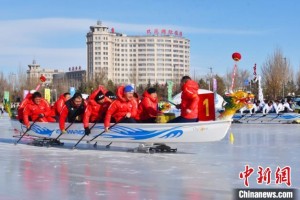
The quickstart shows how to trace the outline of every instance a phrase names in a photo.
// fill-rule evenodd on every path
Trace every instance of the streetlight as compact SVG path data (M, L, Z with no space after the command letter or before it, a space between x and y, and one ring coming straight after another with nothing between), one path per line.
M284 95L285 91L284 92L285 88L285 82L283 79L283 98L286 96ZM286 70L287 65L286 61L286 57L282 58L284 59L284 66ZM285 78L285 77L284 76L284 78Z
M211 87L212 77L212 67L207 68L210 69L210 73L209 82L209 91Z
M208 84L208 89L210 92L210 79L208 79L210 78L206 79L206 84Z

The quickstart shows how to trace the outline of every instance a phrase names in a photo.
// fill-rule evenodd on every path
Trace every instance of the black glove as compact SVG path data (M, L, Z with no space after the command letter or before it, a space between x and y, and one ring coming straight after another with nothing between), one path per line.
M18 120L20 121L18 122L23 123L23 120L21 119Z
M86 128L85 129L85 135L87 135L88 136L91 132L89 127L88 127Z
M43 118L44 116L44 114L40 113L39 116L39 118Z

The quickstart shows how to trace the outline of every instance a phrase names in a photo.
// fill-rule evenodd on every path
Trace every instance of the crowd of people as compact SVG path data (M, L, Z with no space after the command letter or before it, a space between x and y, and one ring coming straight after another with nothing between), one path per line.
M18 120L28 128L30 127L30 121L47 122L59 122L59 127L63 134L66 132L65 123L83 123L86 135L90 134L89 123L104 123L105 131L109 131L110 123L155 123L155 119L161 112L158 108L158 98L155 88L148 88L143 94L141 100L136 94L132 85L122 86L117 88L116 95L112 92L107 90L102 86L92 92L87 99L83 99L82 94L77 92L71 98L70 93L63 93L52 107L42 96L40 92L36 91L31 91L21 103L18 108ZM184 76L181 80L181 87L182 91L181 100L182 98L181 104L177 105L176 107L181 110L181 115L168 123L198 122L198 104L199 100L198 93L198 84L188 76Z
M243 113L248 113L252 114L257 113L261 113L265 115L269 113L274 113L279 114L287 112L294 112L294 104L291 99L284 100L276 100L274 101L270 100L266 100L262 102L259 100L255 99L252 105L252 103L251 103L244 107L240 109L240 114L243 115L245 114Z

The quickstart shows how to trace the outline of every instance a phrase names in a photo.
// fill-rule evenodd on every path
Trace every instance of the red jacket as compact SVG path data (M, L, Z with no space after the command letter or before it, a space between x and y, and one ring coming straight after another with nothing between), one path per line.
M82 100L82 104L78 107L77 108L73 105L72 100L73 102L72 98L67 101L66 102L62 109L60 113L59 120L59 124L60 130L64 130L65 128L65 123L66 121L70 123L82 122L84 112L87 105L85 101L86 100Z
M46 100L42 98L40 104L36 104L31 100L25 108L23 112L24 125L29 126L29 117L30 117L32 121L47 122L55 122L55 120L49 116L51 116L51 111L50 106ZM39 118L39 114L44 114L44 116L43 118Z
M105 95L107 91L104 87L100 85L97 90L93 91L91 94L88 99L90 100L94 100L97 95L100 91L104 94L102 95Z
M18 108L18 118L19 120L23 120L23 113L24 109L28 104L29 103L30 103L32 96L31 92L30 94L29 92L21 103Z
M83 123L85 128L89 126L89 122L95 122L104 119L105 114L110 104L110 102L106 96L103 104L99 104L94 100L96 96L101 90L103 94L107 93L105 89L101 87L100 89L100 87L92 93L89 98L88 104L85 110L83 119Z
M146 90L143 94L143 98L144 97L140 103L139 102L138 109L138 113L136 119L139 120L146 120L151 118L155 118L159 112L158 109L158 102L157 98L154 99Z
M199 87L197 82L190 80L189 80L182 86L181 103L180 107L181 109L181 116L188 119L193 119L198 118L198 105L199 101L198 92ZM188 114L187 109L191 110L191 113L189 113Z
M105 127L109 127L111 119L112 116L114 118L116 122L118 122L125 117L125 116L129 111L131 114L131 118L135 118L137 114L137 104L136 100L132 99L131 101L127 101L123 96L124 96L124 91L123 93L124 87L125 86L122 86L118 88L117 93L117 100L116 100L113 102L112 102L107 111L105 118L104 125Z
M59 115L64 105L65 105L66 99L63 93L62 95L60 95L59 99L56 101L52 108L54 115L57 116Z

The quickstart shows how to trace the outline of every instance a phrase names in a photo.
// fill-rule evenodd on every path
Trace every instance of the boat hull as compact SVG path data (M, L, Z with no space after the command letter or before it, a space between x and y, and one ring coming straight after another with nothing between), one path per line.
M93 141L110 142L117 142L150 143L187 143L194 142L192 143L219 141L225 137L230 126L232 120L221 120L219 121L209 121L193 123L178 123L174 124L170 123L160 124L159 123L153 124L140 124L142 123L131 124L121 123L111 128L109 132L105 132ZM59 127L58 123L52 123L36 122L28 133L28 135L44 138L56 138L61 132L58 127ZM67 131L67 132L60 137L61 140L78 140L84 135L84 129L82 123L73 123ZM94 126L89 136L84 137L83 141L87 141L92 139L104 130L103 124L99 123ZM14 129L19 131L22 133L26 131L26 127L17 120L10 120ZM69 125L66 122L66 127ZM91 127L94 124L90 124Z
M300 114L296 113L283 113L278 115L275 113L270 113L266 115L265 116L261 113L252 114L252 115L248 113L243 116L239 113L236 113L233 117L233 123L240 123L259 124L263 123L270 124L291 124L300 123Z

